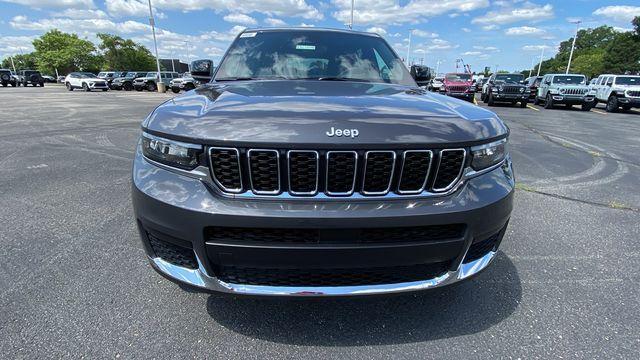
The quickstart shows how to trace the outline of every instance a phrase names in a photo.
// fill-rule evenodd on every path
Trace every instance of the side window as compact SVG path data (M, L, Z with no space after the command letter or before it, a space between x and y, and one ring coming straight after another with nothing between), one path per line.
M611 86L613 83L614 77L609 77L607 80L607 86Z
M598 85L603 85L605 77L603 76L601 76L597 79L599 80L595 83Z

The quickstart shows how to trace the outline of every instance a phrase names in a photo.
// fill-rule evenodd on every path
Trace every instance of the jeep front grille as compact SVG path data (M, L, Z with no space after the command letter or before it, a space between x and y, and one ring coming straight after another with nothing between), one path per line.
M456 85L454 86L448 86L448 90L451 92L466 92L469 87L470 86Z
M626 96L631 97L640 97L640 91L636 90L627 90L626 92Z
M517 86L504 86L503 88L503 92L509 94L519 94L520 92L521 87Z
M295 197L306 197L323 196L334 197L358 195L368 197L383 196L388 194L407 195L418 195L426 193L442 193L451 190L461 180L466 161L466 151L462 149L422 150L398 150L346 151L255 149L241 149L221 147L211 147L208 152L213 182L223 193L239 195L257 195L270 196L289 195Z
M572 88L564 88L566 89L561 89L561 93L565 95L585 95L588 91L588 89Z

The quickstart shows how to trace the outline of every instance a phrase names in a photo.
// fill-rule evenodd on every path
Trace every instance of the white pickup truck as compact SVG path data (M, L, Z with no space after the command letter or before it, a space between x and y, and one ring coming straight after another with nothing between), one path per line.
M619 75L605 74L599 76L591 86L592 91L595 91L596 101L599 103L606 103L606 112L616 112L621 108L625 111L635 108L640 108L640 76L628 75Z

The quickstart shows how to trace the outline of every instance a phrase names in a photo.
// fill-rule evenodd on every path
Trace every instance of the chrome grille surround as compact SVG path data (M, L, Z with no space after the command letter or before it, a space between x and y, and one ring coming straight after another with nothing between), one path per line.
M280 165L280 155L279 151L270 149L251 149L247 151L247 161L249 168L249 178L251 186L251 190L258 195L278 195L281 191L281 185L280 176L281 172ZM277 188L273 190L257 190L254 181L254 175L252 169L252 165L251 161L252 153L258 153L256 152L269 153L276 153L277 171Z
M425 190L427 186L427 182L431 173L431 169L433 162L433 152L430 150L407 150L402 152L402 165L399 177L398 189L397 192L402 195L419 194ZM402 190L402 182L405 169L405 164L407 160L407 154L415 154L417 153L423 153L428 154L429 158L427 169L423 182L421 187L413 190Z
M242 184L242 167L240 163L240 154L237 148L217 147L211 147L208 151L208 157L211 170L211 174L212 178L216 185L226 192L234 194L241 193L243 189ZM224 185L216 175L215 167L213 161L214 158L213 153L216 151L221 151L234 152L236 156L237 170L240 180L240 186L236 188L229 188Z
M367 151L365 154L365 160L364 167L365 171L362 178L363 185L362 186L362 193L365 195L384 195L388 193L391 188L394 175L396 160L396 151ZM392 163L386 189L381 191L369 191L365 190L367 182L367 176L373 171L368 171L367 164L368 166L369 157L375 154L391 154L391 159Z
M465 149L461 148L456 149L444 149L440 151L438 158L438 165L436 168L436 173L434 177L434 181L433 192L445 192L449 190L455 186L461 178L463 174L464 169L464 165L466 162L466 157L467 153ZM443 154L448 152L462 152L463 159L462 164L458 173L454 180L450 182L447 186L443 187L436 188L435 183L438 178L438 173L439 175Z

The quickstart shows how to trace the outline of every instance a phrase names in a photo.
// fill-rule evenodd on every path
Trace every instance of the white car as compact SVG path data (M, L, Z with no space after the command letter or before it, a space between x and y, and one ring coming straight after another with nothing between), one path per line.
M69 91L73 91L75 89L82 89L85 91L100 90L108 92L109 88L106 80L99 78L95 75L91 73L85 72L74 72L67 75L64 81L65 85Z
M640 76L628 75L621 75L605 74L599 76L591 85L592 92L595 92L596 101L600 103L605 103L607 112L616 112L621 107L625 112L633 108L640 108Z
M428 90L438 92L442 90L444 79L444 77L439 76L437 77L436 77L432 80L430 85L428 86Z

